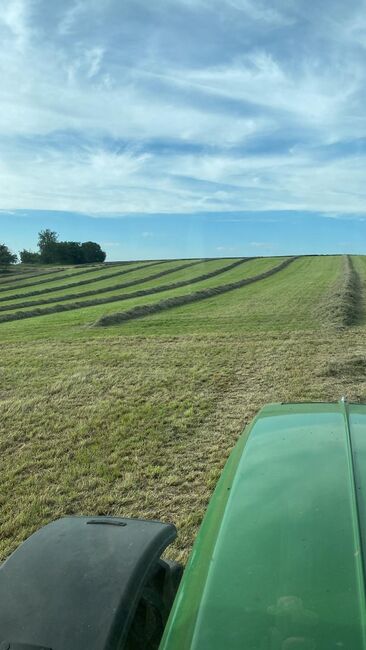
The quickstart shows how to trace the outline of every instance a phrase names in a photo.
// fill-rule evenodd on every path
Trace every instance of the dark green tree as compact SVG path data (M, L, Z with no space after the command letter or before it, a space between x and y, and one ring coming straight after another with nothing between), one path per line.
M79 242L69 241L62 241L57 243L55 251L57 263L66 264L82 264L84 261L81 244Z
M100 262L104 262L106 258L106 253L101 248L99 244L91 241L81 243L82 254L83 252L84 263Z
M56 263L56 250L58 241L58 237L57 233L48 229L39 232L38 243L39 251L42 263Z
M0 266L9 266L9 265L17 263L18 259L16 254L13 254L5 244L0 244Z
M21 251L21 257L22 261L35 262L39 261L43 263L54 264L78 264L100 262L105 262L106 254L101 248L99 244L90 241L81 243L72 241L59 241L57 233L48 229L40 231L38 239L39 254L35 254L28 251Z
M21 262L25 264L36 264L41 262L41 257L39 253L34 252L24 249L19 254Z

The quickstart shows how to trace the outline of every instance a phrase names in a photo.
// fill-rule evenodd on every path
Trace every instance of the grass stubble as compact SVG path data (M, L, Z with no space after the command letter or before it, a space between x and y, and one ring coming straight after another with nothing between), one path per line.
M101 330L96 337L86 330L77 338L10 339L1 344L0 371L0 449L1 492L0 558L4 559L30 533L57 517L73 514L106 514L155 518L176 523L179 533L178 540L169 552L169 556L185 562L209 499L226 460L240 433L261 406L272 401L336 400L343 396L353 401L366 401L366 355L363 326L336 327L328 321L324 326L306 330L252 331L230 333L180 334L160 336L124 335L122 329Z

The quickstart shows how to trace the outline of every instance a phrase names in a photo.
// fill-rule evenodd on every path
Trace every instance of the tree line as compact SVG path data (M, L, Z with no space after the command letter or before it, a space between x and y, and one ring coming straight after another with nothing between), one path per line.
M74 264L72 265L100 262L104 262L107 254L103 251L98 243L90 241L85 242L65 241L60 241L57 233L48 229L40 231L38 238L38 252L23 249L19 254L20 262L27 264ZM0 266L8 266L18 262L18 256L10 251L10 249L4 244L0 244Z

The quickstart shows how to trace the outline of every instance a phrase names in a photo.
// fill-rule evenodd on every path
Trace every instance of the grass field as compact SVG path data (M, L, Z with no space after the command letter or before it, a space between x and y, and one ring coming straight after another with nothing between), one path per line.
M284 258L267 258L245 261L229 269L237 259L202 261L180 270L174 270L190 261L176 260L134 271L137 265L86 269L83 276L77 268L48 271L49 283L37 284L45 271L0 279L0 299L11 293L1 288L27 282L29 292L91 279L90 283L73 287L73 295L89 290L97 292L84 299L122 298L110 303L83 306L60 313L32 315L23 320L0 323L0 449L2 485L1 496L0 554L3 558L37 527L64 514L114 514L157 518L174 521L179 529L179 539L169 555L185 561L208 501L224 463L241 430L259 408L268 401L336 400L343 396L356 401L366 401L365 298L366 259L354 256L351 263L339 256L298 258L266 278L256 279L263 272L275 270ZM179 307L168 307L163 311L108 327L95 326L100 317L170 298L238 282L250 278L250 284ZM70 293L70 287L39 295L50 302L39 308L75 303L75 298L57 301ZM335 315L340 304L342 313L351 314L357 301L357 318L352 326L343 326ZM8 308L3 313L17 313L17 304L26 302L17 298L0 303ZM357 291L350 301L347 272L355 275ZM164 269L170 272L152 281L145 278ZM108 279L103 276L123 270L128 272ZM114 289L117 284L137 282L129 287ZM130 297L135 291L147 291L142 296ZM31 313L34 306L19 308Z

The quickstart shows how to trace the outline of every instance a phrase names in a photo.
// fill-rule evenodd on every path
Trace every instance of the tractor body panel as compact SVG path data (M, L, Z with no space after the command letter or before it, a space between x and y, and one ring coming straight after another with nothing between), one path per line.
M322 649L365 650L365 608L363 535L366 512L366 405L318 404L269 405L261 411L239 440L230 457L212 498L185 572L160 646L161 650L306 650Z

